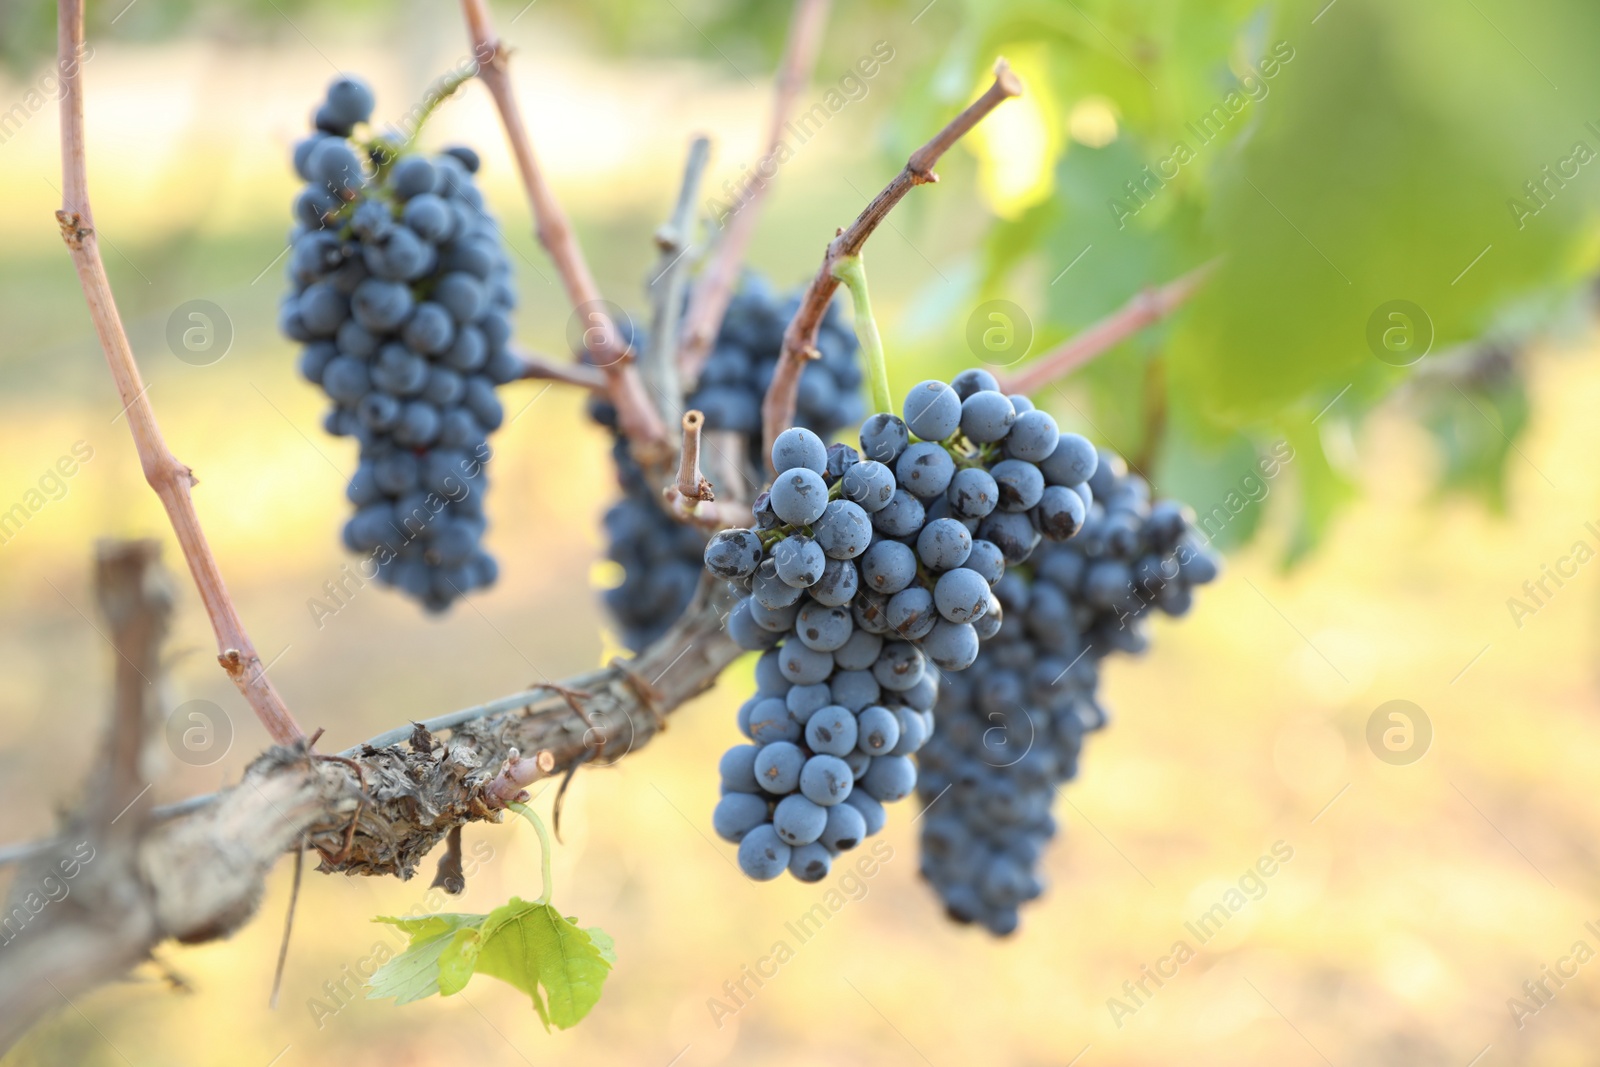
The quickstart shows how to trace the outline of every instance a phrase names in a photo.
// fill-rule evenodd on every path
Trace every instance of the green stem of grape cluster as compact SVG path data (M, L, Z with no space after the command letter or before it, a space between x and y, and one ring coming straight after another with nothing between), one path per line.
M855 330L859 341L861 356L868 371L874 410L883 413L893 413L894 407L889 386L885 356L881 337L872 312L863 262L859 255L842 257L833 266L832 273L851 293L854 308Z

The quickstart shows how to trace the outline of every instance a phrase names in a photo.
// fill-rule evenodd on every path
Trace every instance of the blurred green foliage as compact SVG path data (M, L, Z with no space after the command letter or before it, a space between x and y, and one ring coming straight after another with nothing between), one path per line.
M1144 333L1075 376L1103 437L1128 454L1155 457L1159 488L1197 502L1230 477L1211 463L1248 470L1239 443L1293 440L1298 501L1287 552L1291 561L1314 547L1352 490L1313 419L1356 424L1416 372L1421 352L1378 352L1371 341L1394 321L1378 309L1402 299L1421 308L1422 318L1405 324L1436 353L1489 333L1513 309L1554 311L1594 266L1592 217L1598 200L1600 113L1584 110L1600 85L1582 50L1600 27L1600 9L1577 3L1386 4L1371 0L1213 4L1072 2L968 5L946 64L966 67L962 79L934 68L899 112L933 106L943 82L970 86L993 55L1044 51L1030 66L1029 91L1049 96L1048 114L1069 115L1087 98L1108 102L1118 121L1115 139L1100 147L1066 140L1055 163L1049 196L991 233L982 296L1007 296L1038 312L1033 326L1048 343L1111 313L1138 290L1220 256L1221 268L1189 309L1164 328ZM1506 461L1529 415L1516 371L1487 391L1433 394L1419 420L1440 443L1442 488L1468 490L1503 505ZM1165 391L1155 402L1141 385L1154 361ZM902 125L930 129L936 120L924 114Z
M1600 34L1600 8L1574 0L1383 3L1379 0L1266 1L940 0L911 15L905 5L835 4L820 70L851 60L856 41L932 37L944 48L896 63L884 153L903 157L972 95L996 55L1010 56L1025 74L1044 159L1032 191L991 228L971 299L1015 299L1034 318L1035 352L1113 311L1134 293L1220 256L1221 267L1188 310L1079 371L1061 396L1081 398L1100 438L1149 467L1162 491L1196 500L1234 474L1194 461L1201 454L1226 467L1288 438L1307 450L1296 468L1291 559L1314 547L1351 491L1311 420L1357 426L1419 366L1372 347L1392 320L1378 309L1401 300L1422 310L1409 327L1434 355L1489 334L1516 308L1523 326L1555 311L1594 266L1593 215L1600 196L1600 111L1584 110L1600 89L1600 74L1584 51ZM580 32L586 47L620 55L699 55L759 85L777 62L791 5L744 0L679 2L673 19L641 0L543 0L539 17ZM1442 489L1469 491L1503 507L1507 456L1529 417L1520 382L1509 379L1475 406L1437 400L1415 414L1440 444ZM240 37L289 33L304 0L143 0L131 9L90 5L92 34L151 40L181 32ZM0 50L11 65L39 63L51 47L53 4L0 0ZM1012 142L977 146L995 172L1028 167ZM960 355L968 303L946 300L948 348ZM405 15L363 1L344 10L375 26Z

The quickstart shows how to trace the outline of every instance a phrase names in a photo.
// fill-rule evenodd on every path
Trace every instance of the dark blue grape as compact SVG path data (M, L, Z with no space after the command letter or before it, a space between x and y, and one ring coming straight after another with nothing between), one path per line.
M435 244L445 241L450 237L455 227L455 217L442 198L432 193L425 192L415 196L406 203L401 213L401 221L423 240Z
M828 489L821 475L808 468L801 467L786 470L778 475L770 490L772 511L785 523L796 526L810 525L822 516L828 504Z
M776 878L788 867L792 851L791 847L780 839L769 823L763 823L748 831L740 841L737 856L740 870L753 880L764 881Z
M949 486L956 470L954 461L941 444L925 441L910 445L898 459L895 470L897 480L903 488L922 500L930 500L943 494Z
M904 425L908 431L926 442L941 441L953 434L960 427L962 403L952 388L943 382L929 380L918 384L907 393L903 406Z
M804 427L791 427L778 435L774 442L771 454L771 462L774 470L780 474L798 468L809 469L821 477L827 470L827 449L819 436Z
M870 514L886 506L893 498L896 487L895 473L886 464L873 460L865 460L852 466L843 474L841 482L842 493L846 499L857 504Z
M988 443L1003 440L1012 429L1017 420L1015 409L1007 397L997 391L984 390L973 393L965 398L961 405L960 430L973 443Z

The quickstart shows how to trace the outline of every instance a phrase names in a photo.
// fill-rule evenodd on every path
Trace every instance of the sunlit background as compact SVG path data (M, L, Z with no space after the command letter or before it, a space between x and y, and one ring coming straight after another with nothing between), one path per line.
M1226 572L1184 620L1158 622L1148 656L1110 661L1102 688L1116 715L1059 799L1047 894L1007 941L949 923L918 875L915 801L891 807L887 860L809 941L786 926L841 884L749 883L710 829L718 757L753 681L744 661L621 766L579 774L565 803L555 902L615 936L619 961L598 1008L576 1031L546 1035L522 993L481 976L462 995L401 1006L365 1000L352 974L385 935L371 917L441 906L425 882L306 876L277 1011L267 1007L291 872L282 864L254 922L229 942L164 951L127 981L61 1005L3 1062L16 1065L785 1064L1591 1064L1600 996L1597 683L1600 409L1590 297L1600 185L1596 15L1570 4L1309 4L913 3L836 10L806 107L882 40L894 57L780 172L749 259L780 288L809 278L826 243L1006 55L1030 87L961 146L873 239L867 255L897 389L971 364L966 319L983 299L1009 299L1030 312L1036 353L1152 286L1223 254L1220 271L1193 307L1035 398L1067 426L1137 459L1163 493L1229 511ZM469 49L452 5L186 5L92 5L86 78L90 190L116 296L172 450L197 471L196 506L276 687L331 752L391 727L589 669L619 652L595 597L608 580L599 518L616 494L606 438L566 386L510 385L488 500L500 582L436 619L374 583L320 621L310 605L352 560L337 541L355 446L321 431L322 394L295 375L295 349L274 327L294 179L287 152L336 71L369 79L382 117L400 114ZM88 787L112 669L88 580L97 537L156 536L181 572L176 546L141 471L54 221L60 178L47 4L0 8L7 59L0 104L0 512L40 489L44 502L0 548L0 801L6 842L39 836ZM548 0L495 8L536 145L610 299L638 308L691 136L716 139L708 196L757 160L787 6L641 0L582 6ZM564 359L568 309L532 229L488 94L470 84L429 125L426 144L474 144L518 274L520 342ZM184 574L168 700L212 700L232 721L232 747L209 767L170 763L155 790L164 802L232 783L268 740L220 670L205 617ZM527 826L475 824L465 834L479 867L450 911L486 911L538 884L538 848ZM179 360L166 338L173 309L198 298L222 307L235 334L226 357L203 367ZM1375 709L1398 698L1422 709L1433 739L1413 763L1383 762L1367 739ZM1391 299L1419 305L1433 340L1421 363L1369 345L1369 317ZM1276 849L1277 873L1204 945L1186 928ZM732 1016L710 1005L782 941L794 955ZM1255 499L1233 508L1227 497L1280 440L1295 456ZM1581 542L1585 561L1534 601L1526 591ZM1145 978L1181 939L1197 951L1160 987ZM1220 103L1230 118L1212 141L1188 131ZM58 484L46 472L76 449L80 468ZM1146 165L1174 177L1130 192Z

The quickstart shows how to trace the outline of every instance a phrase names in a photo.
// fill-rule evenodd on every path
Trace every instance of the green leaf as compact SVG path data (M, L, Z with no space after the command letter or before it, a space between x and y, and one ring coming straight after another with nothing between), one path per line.
M412 935L408 948L378 969L368 981L368 999L394 998L397 1004L409 1003L440 992L440 958L455 936L481 923L484 916L448 913L422 918L377 917L374 921L393 925Z
M616 962L615 943L611 936L598 927L583 928L594 944L601 957L608 964L614 966ZM569 922L576 922L576 917L568 917Z
M412 940L406 951L379 969L369 981L369 999L392 997L403 1004L435 994L447 996L460 992L476 972L496 977L527 993L545 1026L567 1029L581 1021L598 1001L616 958L613 939L599 928L581 928L550 905L513 898L487 915L447 914L419 919L377 918L411 933Z
M575 1025L597 1004L614 959L614 946L609 937L579 928L548 904L531 903L515 898L489 915L483 926L483 943L477 958L477 971L497 977L528 993L547 1026L552 1023L563 1030Z
M438 985L441 995L448 996L460 992L466 986L476 969L478 957L483 941L483 935L478 927L458 930L439 957ZM480 922L488 917L482 915Z

